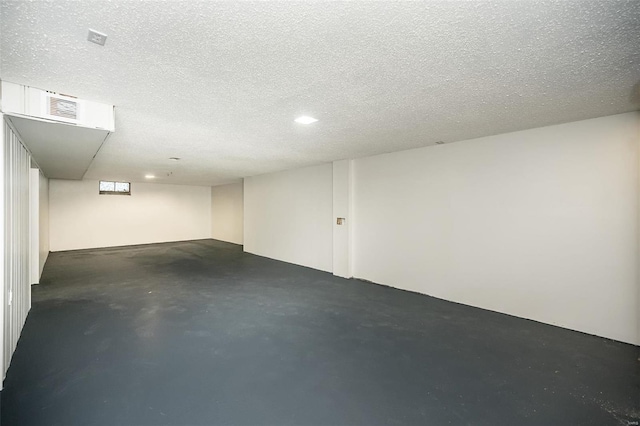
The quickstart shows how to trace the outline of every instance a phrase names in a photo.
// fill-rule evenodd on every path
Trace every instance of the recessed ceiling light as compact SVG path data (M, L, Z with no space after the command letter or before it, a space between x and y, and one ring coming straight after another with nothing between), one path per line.
M145 178L150 179L156 178L155 177L155 175L149 174L145 175Z
M294 121L301 124L311 124L318 121L318 120L312 117L306 116L303 116L296 118Z

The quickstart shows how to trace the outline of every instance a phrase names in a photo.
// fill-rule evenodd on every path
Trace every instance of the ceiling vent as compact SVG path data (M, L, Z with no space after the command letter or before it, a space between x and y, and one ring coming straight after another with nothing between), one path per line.
M107 36L106 34L102 33L92 29L89 29L88 36L88 41L99 45L104 46L106 42Z
M62 121L76 123L81 120L82 112L82 103L76 98L71 97L48 92L43 92L44 104L44 110L47 116Z
M8 82L0 81L1 88L0 93L2 97L1 101L3 113L72 124L85 127L106 130L110 132L114 132L114 106L77 98L72 96Z

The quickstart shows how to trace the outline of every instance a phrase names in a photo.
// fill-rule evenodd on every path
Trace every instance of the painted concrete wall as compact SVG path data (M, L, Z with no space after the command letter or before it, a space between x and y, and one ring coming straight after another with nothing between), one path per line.
M211 187L139 183L131 183L131 195L98 195L98 181L88 180L78 181L50 179L49 183L50 219L50 248L55 251L139 244L211 238Z
M243 200L243 182L240 182L231 184L211 187L211 224L212 238L223 241L239 244L243 244L243 217L244 213Z
M332 219L333 233L333 267L332 271L334 275L347 278L351 278L353 276L351 264L351 248L352 240L351 235L352 213L352 207L351 203L352 195L352 160L341 160L333 162L333 198L332 203L333 215ZM338 222L338 218L344 219L340 225Z
M639 114L624 114L360 159L354 161L354 272L357 277L454 301L623 341L639 344L638 267L638 174Z
M49 229L49 180L41 173L39 173L39 266L39 275L41 276L50 250Z
M331 272L332 268L332 164L323 165L246 178L244 182L244 250L250 253Z

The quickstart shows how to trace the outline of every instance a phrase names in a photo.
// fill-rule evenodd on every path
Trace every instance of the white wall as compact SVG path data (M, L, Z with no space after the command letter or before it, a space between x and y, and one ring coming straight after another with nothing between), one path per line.
M638 293L638 174L639 114L630 113L355 160L354 276L446 299L640 345Z
M48 257L50 249L49 230L49 180L40 171L39 176L39 274L41 277L45 263Z
M351 264L352 240L351 236L352 208L351 202L352 198L352 160L341 160L333 162L333 196L332 203L333 214L332 218L333 234L333 258L332 271L334 275L347 278L351 278L353 276ZM340 218L344 219L342 224L338 224L337 219Z
M35 284L39 283L45 263L49 253L49 223L48 180L38 168L30 168L30 203L29 207L30 211L30 257L30 283Z
M140 183L131 183L131 195L99 195L98 181L87 180L79 181L50 179L49 186L50 246L53 251L139 244L211 238L211 194L210 187Z
M246 178L244 182L244 251L325 271L332 271L332 163L323 165Z
M212 238L223 241L239 244L243 244L243 216L244 212L243 201L243 182L240 182L231 184L211 187L211 224Z

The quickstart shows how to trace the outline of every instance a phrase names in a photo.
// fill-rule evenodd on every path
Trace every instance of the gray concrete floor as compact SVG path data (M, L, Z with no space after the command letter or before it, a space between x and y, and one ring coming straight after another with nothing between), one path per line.
M33 305L6 379L2 399L2 425L447 425L628 425L640 419L638 347L361 281L340 279L326 273L243 253L240 246L209 240L198 241L50 254L41 284L33 289Z

